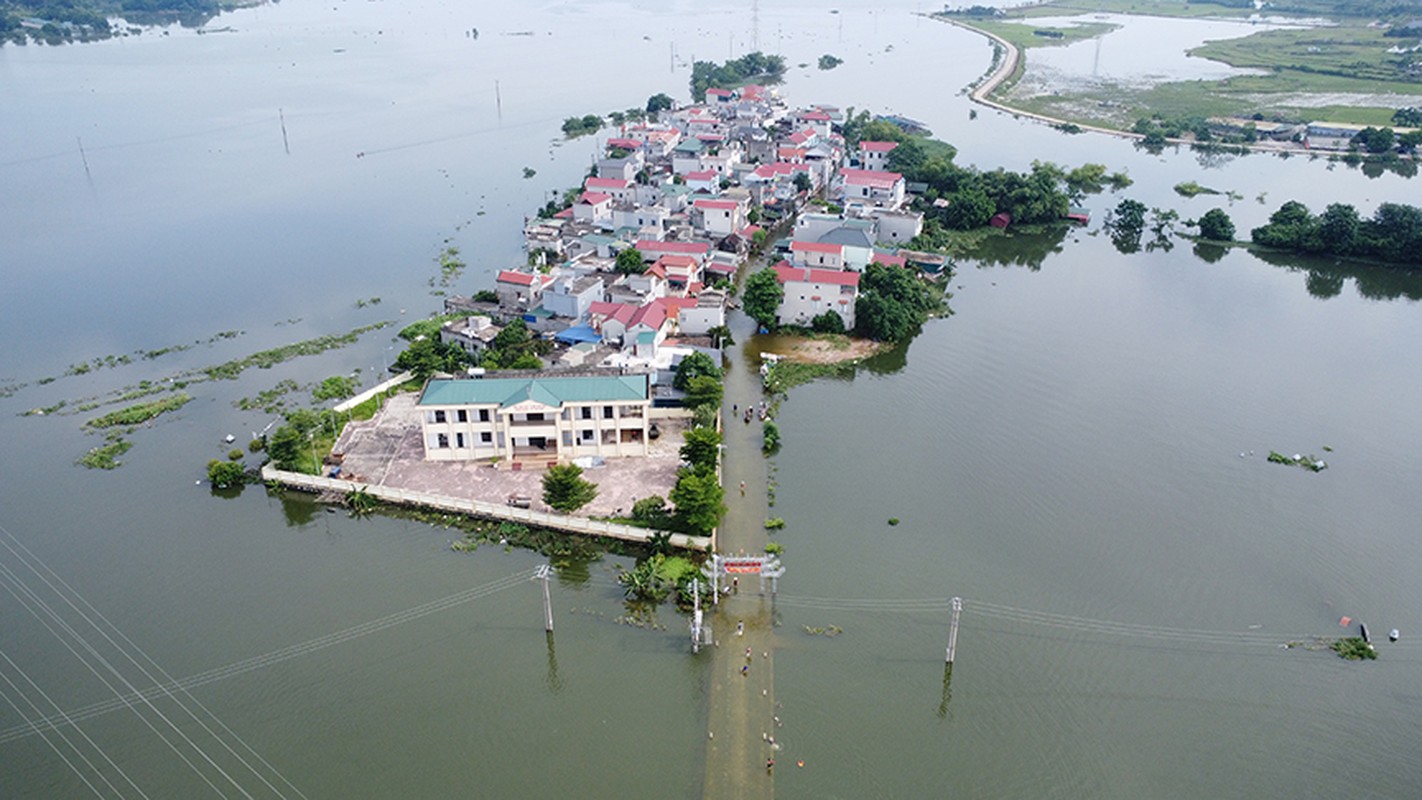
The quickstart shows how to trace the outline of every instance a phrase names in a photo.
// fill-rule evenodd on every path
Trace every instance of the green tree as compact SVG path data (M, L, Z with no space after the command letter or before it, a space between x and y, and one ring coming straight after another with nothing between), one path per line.
M773 330L776 326L780 305L784 296L784 290L775 271L769 267L753 274L746 280L743 297L745 312L762 327Z
M1318 232L1322 247L1328 252L1339 255L1347 254L1354 251L1362 225L1361 219L1352 205L1336 203L1329 205L1319 219Z
M731 331L727 325L717 325L709 329L707 333L712 342L712 346L718 348L731 346L735 344Z
M291 471L297 468L302 450L306 443L306 436L293 425L287 424L278 427L271 435L268 441L266 451L276 469Z
M763 452L768 455L772 455L778 452L781 446L781 435L777 424L772 420L768 420L763 423L762 429L763 437Z
M312 391L313 397L316 401L322 401L334 399L344 399L354 394L354 382L349 376L333 376L328 378Z
M658 495L654 495L634 501L631 513L632 520L651 527L662 527L668 522L670 514L664 498Z
M722 376L722 370L709 356L698 351L693 351L682 359L676 368L673 380L673 385L677 390L686 391L690 381L694 378L702 376L708 376L719 380Z
M813 188L813 183L807 172L797 171L793 180L793 185L797 192L804 193L809 193Z
M1369 126L1358 133L1354 138L1353 142L1370 153L1378 154L1388 152L1393 148L1395 141L1395 132L1390 128L1377 128Z
M622 274L643 274L648 269L642 253L635 248L627 248L618 252L615 261L615 270Z
M690 379L685 390L684 406L695 409L701 407L717 407L721 404L723 397L723 387L719 380L708 376L701 376Z
M1397 109L1393 115L1391 120L1394 125L1399 127L1416 128L1422 127L1422 109L1414 107Z
M598 494L597 486L582 477L582 469L574 464L557 464L549 467L542 479L544 503L555 509L567 513L582 507L593 500Z
M707 536L718 524L727 510L723 503L724 493L714 472L699 472L695 470L682 470L675 485L670 494L670 499L675 508L674 521L681 530L692 535Z
M1144 227L1147 208L1144 204L1132 199L1123 199L1109 216L1106 226L1110 233L1114 245L1121 253L1132 253L1139 251L1141 234Z
M645 106L647 114L653 114L665 110L671 110L674 106L674 101L670 96L664 93L658 93L649 97Z
M1198 223L1201 237L1205 239L1219 241L1232 241L1235 234L1235 226L1227 213L1217 208L1208 211L1201 217Z
M856 329L861 335L880 341L900 341L909 337L927 317L935 304L928 290L910 270L873 263L866 268L860 279L860 293L855 306Z
M212 486L216 488L227 488L241 485L245 480L244 470L241 464L230 461L223 461L214 459L208 462L207 469L208 478Z
M986 226L995 212L993 201L979 189L968 189L951 194L947 197L948 205L941 213L942 224L950 229L961 230L972 230Z
M688 430L684 436L684 443L679 452L682 460L690 464L694 470L715 470L722 438L721 434L712 427L699 427Z
M843 319L838 313L832 310L828 310L812 318L811 323L811 329L817 333L840 334L845 333L845 327Z

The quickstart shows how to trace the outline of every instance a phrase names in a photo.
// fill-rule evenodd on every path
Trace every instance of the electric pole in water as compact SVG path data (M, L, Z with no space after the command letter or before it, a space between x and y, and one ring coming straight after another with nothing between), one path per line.
M551 633L553 630L553 616L551 606L551 600L549 590L549 580L551 572L551 568L547 563L538 567L531 580L541 580L543 585L542 587L545 623L545 630Z

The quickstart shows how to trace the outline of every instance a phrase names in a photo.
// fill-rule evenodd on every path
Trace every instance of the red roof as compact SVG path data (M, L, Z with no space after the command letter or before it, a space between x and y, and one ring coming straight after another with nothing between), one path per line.
M606 141L607 148L618 148L630 150L635 150L641 147L642 143L640 140L629 138L613 138Z
M902 267L906 266L906 258L902 255L875 252L871 259L871 263L878 263L887 266L895 266Z
M573 213L572 208L570 207L558 212L553 215L555 219L567 219L571 217Z
M846 271L794 267L783 261L773 267L780 283L797 282L830 284L857 287L859 282L860 274L856 272Z
M801 115L801 120L812 121L830 121L831 117L823 111L815 110Z
M703 170L705 171L690 172L684 176L687 181L702 181L715 180L719 174L714 170Z
M898 142L886 141L861 141L859 146L861 151L886 153L892 150L898 146Z
M768 178L780 175L788 175L798 172L809 172L808 165L777 161L769 164L763 164L757 167L753 174L758 177L763 178Z
M645 325L653 330L658 329L664 324L668 316L666 307L658 303L653 302L638 308L626 325L630 328L639 325Z
M731 96L732 92L728 90L719 88L708 88L705 93L708 96Z
M698 305L695 297L661 297L652 302L662 305L670 314L673 309L679 310L686 308L694 308Z
M615 320L627 325L637 309L629 304L597 301L590 304L588 313L593 316L602 316L606 320Z
M699 263L696 259L685 255L667 254L661 256L656 263L663 267L688 268L693 268Z
M585 191L580 197L578 202L593 205L600 204L611 200L610 196L602 193Z
M881 189L892 189L897 183L903 179L901 174L893 172L869 170L845 169L840 171L847 185L865 186Z
M736 208L740 205L736 201L711 199L699 199L694 201L693 205L698 208L721 210L731 210Z
M737 268L734 264L729 264L721 262L713 262L706 267L707 272L727 275L734 274Z
M748 240L752 239L755 233L763 229L757 225L748 225L739 232L740 236Z
M638 240L634 245L637 250L645 254L652 253L671 253L700 256L704 256L709 252L710 244L706 242L678 242L647 240Z
M589 177L585 183L585 188L590 191L596 190L619 189L627 189L631 182L621 179L593 177Z
M843 245L838 244L800 241L793 241L791 245L791 251L824 253L843 254Z
M497 277L497 281L507 283L525 286L532 286L535 281L535 276L530 274L507 270L502 270Z

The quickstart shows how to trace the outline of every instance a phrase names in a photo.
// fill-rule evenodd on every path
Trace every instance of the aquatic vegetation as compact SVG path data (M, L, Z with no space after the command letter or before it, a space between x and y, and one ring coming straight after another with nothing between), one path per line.
M264 369L300 356L315 355L352 344L363 334L389 326L393 322L384 321L356 328L344 334L331 334L255 353L245 357L202 369L201 373L214 380L225 379L236 379L244 370L255 367Z
M131 449L132 443L123 439L117 439L104 445L90 449L85 455L78 459L76 463L90 469L102 469L113 470L122 464L116 458Z
M767 519L764 523L764 528L767 530L780 530L784 528L786 523L783 518L777 517Z
M151 420L165 413L176 410L192 400L185 392L163 399L126 407L89 421L85 426L96 429L138 425Z
M1331 644L1330 648L1342 658L1348 660L1374 660L1378 657L1375 648L1360 637L1348 637L1339 639Z

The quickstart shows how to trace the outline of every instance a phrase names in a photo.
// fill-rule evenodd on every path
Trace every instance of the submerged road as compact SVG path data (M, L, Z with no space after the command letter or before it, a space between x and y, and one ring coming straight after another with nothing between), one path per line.
M775 639L769 586L762 596L757 576L744 576L736 593L721 596L720 604L709 617L718 643L711 652L712 672L709 695L708 732L704 797L710 800L733 798L771 798L774 793L773 771L765 766L774 749L768 739L776 736L773 670ZM754 322L737 310L728 321L738 344L728 349L729 363L725 377L723 482L728 512L719 532L718 549L723 554L762 554L768 538L763 524L768 515L768 464L761 452L761 421L742 422L743 410L762 398L756 353L740 344L749 340L755 329ZM747 487L743 496L739 488L742 480Z

